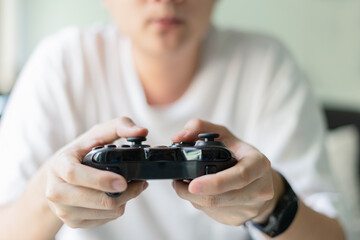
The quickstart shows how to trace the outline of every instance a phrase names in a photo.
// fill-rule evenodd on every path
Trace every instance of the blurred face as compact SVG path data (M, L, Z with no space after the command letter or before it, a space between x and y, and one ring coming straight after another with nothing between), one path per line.
M210 24L211 14L216 0L104 0L110 13L113 17L121 31L132 39L134 46L148 53L159 55L176 53L187 47L196 46L201 42Z

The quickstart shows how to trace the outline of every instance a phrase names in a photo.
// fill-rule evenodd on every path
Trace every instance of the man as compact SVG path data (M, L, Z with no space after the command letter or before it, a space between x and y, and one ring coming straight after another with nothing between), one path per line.
M99 27L86 31L71 28L45 40L37 50L24 71L10 100L0 131L2 174L0 221L2 226L1 235L8 239L47 239L56 237L68 239L228 239L267 238L274 235L276 239L343 239L344 235L331 203L332 199L331 188L325 177L326 167L322 142L323 132L320 114L309 91L293 61L276 41L257 35L215 30L209 23L216 0L105 0L107 7L115 20L117 28ZM195 141L199 132L218 132L229 149L234 152L238 162L234 167L218 173L197 178L188 184L180 181L173 182L173 192L168 181L153 181L147 191L148 182L139 181L128 184L122 176L81 165L82 158L95 146L107 144L126 137L147 136L151 145L163 144L169 141L179 142ZM109 198L103 192L124 192L119 198Z

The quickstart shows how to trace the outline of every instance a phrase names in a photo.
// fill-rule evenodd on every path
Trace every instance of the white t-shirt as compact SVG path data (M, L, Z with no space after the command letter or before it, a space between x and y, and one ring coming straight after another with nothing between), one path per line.
M22 73L10 98L0 129L0 204L12 201L20 195L28 181L41 165L57 150L97 123L121 116L129 116L139 125L149 129L148 143L152 145L171 145L171 136L182 128L189 119L198 118L227 126L235 135L255 146L269 158L273 167L283 173L299 196L309 205L330 216L335 216L336 212L331 203L337 196L328 177L328 166L323 145L324 131L322 119L318 106L300 72L287 52L277 41L260 35L219 30L212 28L205 39L201 64L192 83L183 96L174 103L166 106L156 107L148 105L132 59L130 40L118 32L114 27L97 26L83 31L74 27L66 29L44 40L36 50ZM125 215L114 221L94 229L71 229L65 226L59 232L57 239L155 239L189 240L194 239L249 239L249 232L244 226L236 227L220 224L194 208L190 203L179 198L172 188L170 180L151 181L148 189L138 197L127 204ZM254 239L261 239L253 228L250 233Z

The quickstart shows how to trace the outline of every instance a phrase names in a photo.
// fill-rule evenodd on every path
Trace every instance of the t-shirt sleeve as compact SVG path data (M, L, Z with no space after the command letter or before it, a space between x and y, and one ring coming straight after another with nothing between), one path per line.
M265 53L267 61L266 66L262 71L266 72L268 76L267 80L259 84L262 89L262 98L257 110L256 126L253 130L251 142L270 159L273 168L283 174L302 201L313 209L330 217L341 217L337 207L340 196L334 187L324 142L325 134L325 123L320 106L312 93L304 75L284 47L275 42L272 47Z
M45 161L49 159L51 155L65 143L66 135L64 131L64 123L69 111L69 104L66 98L64 77L64 71L60 68L62 59L61 53L61 49L54 43L53 39L45 39L37 48L28 62L20 76L11 94L0 125L0 204L5 204L14 200L21 194L27 182Z

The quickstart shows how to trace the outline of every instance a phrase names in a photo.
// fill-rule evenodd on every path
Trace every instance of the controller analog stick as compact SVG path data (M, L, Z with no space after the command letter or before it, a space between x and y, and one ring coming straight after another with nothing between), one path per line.
M214 141L215 141L215 138L219 138L221 136L217 133L201 133L197 136L200 138L205 140L205 142Z
M142 145L142 142L146 141L146 138L144 137L130 137L126 139L128 140L127 141L131 143L131 147L143 147L148 145Z
M209 147L214 146L218 146L225 147L225 145L224 143L219 141L215 141L215 139L220 137L221 136L217 133L201 133L197 136L200 138L205 140L203 141L197 141L195 145L196 146L205 146Z

